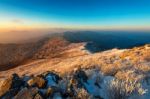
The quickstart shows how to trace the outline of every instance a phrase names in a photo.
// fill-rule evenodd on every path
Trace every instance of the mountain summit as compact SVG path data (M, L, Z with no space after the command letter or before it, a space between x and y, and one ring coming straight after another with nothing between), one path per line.
M15 99L19 99L24 96L29 99L44 98L50 98L54 99L63 98L67 99L70 98L81 99L81 98L85 99L89 98L90 99L132 99L136 98L141 99L148 99L150 92L150 79L149 75L150 69L150 45L148 44L143 46L137 47L130 49L114 49L95 53L91 53L87 51L85 47L86 43L71 43L61 38L57 38L49 40L45 40L44 43L37 43L41 46L36 45L35 52L31 51L33 53L28 60L23 60L21 64L13 68L0 72L0 96L5 99L6 98L14 97ZM33 49L35 45L33 43L32 48ZM57 43L57 46L52 44Z

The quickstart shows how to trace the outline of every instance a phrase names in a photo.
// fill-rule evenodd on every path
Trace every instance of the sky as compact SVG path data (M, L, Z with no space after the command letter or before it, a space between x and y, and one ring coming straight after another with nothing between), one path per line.
M150 27L150 0L0 0L0 31L11 30L16 29L16 30L44 28L54 28L59 29L63 28L76 29L130 29L149 29Z

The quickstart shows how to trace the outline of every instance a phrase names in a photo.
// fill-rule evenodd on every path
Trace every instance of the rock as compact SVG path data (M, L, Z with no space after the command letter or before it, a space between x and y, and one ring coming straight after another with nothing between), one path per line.
M17 74L13 74L9 79L11 79L11 81L7 81L7 83L11 83L9 86L9 87L8 91L4 94L3 98L9 99L17 94L21 87L22 85L23 87L24 83L21 79Z
M0 80L0 97L6 93L8 90L9 92L10 87L11 89L12 82L12 78L10 77L11 78L1 79Z
M83 82L87 83L88 77L85 72L81 69L80 69L76 71L75 71L73 79L74 77L75 81L76 79L78 83L78 87L82 87L83 86Z
M61 81L61 77L60 77L56 74L52 72L47 72L44 77L46 78L47 82L47 87L56 86L58 83L60 79Z
M44 87L46 83L44 79L41 77L35 77L31 78L31 79L27 81L27 84L30 86L36 86L40 88Z
M34 98L35 99L43 99L41 95L38 93L37 93Z
M84 71L82 70L78 70L76 73L78 78L80 78L85 82L87 82L88 78L88 77Z
M23 76L23 78L22 78L24 82L26 82L32 78L32 76L25 76L27 75Z
M15 88L20 89L21 86L24 86L24 82L17 74L13 74L12 76L13 80L12 78L12 84L11 88L14 89Z
M15 99L33 99L34 97L38 92L38 88L33 88L27 89L29 88L24 88L19 92L18 93L14 98Z

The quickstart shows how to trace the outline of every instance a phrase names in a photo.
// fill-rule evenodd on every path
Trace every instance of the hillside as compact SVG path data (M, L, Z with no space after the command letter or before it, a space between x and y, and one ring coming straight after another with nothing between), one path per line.
M18 65L24 61L24 60L29 58L33 55L31 54L34 54L34 50L36 50L38 46L34 44L1 44L0 47L0 61L1 59L0 64L0 71L5 70L12 68L17 65Z
M61 52L61 56L57 57L49 58L45 57L45 56L34 61L28 62L15 68L0 72L0 78L1 80L0 85L1 89L0 92L3 97L11 97L15 96L16 99L19 99L22 95L26 95L30 99L38 97L43 98L51 98L55 99L60 98L65 98L86 99L88 98L93 99L93 98L104 99L149 99L150 91L150 84L149 86L150 80L150 45L147 45L139 47L135 47L131 49L124 49L120 50L118 49L114 49L102 52L92 54L85 50L84 50L85 43L70 43L66 49ZM20 81L24 82L17 86L12 87L14 85L13 82L16 83ZM50 45L45 45L42 50L46 48ZM34 90L33 94L29 94L31 90ZM19 90L12 91L17 87ZM43 53L40 48L39 53ZM12 83L10 84L7 83L12 81ZM14 76L11 75L14 74ZM13 73L18 73L16 74Z
M81 44L71 44L67 41L61 37L52 37L50 38L45 38L34 43L16 44L0 44L0 71L7 70L23 64L37 60L42 59L59 58L64 57L68 54L65 54L67 50L72 49L74 47L81 46L79 45L84 45L83 43Z

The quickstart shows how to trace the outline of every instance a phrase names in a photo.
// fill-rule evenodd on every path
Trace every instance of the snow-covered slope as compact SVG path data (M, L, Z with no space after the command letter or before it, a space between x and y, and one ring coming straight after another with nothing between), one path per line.
M92 54L84 49L85 43L78 44L73 44L69 45L69 49L62 52L64 57L49 59L50 58L36 60L6 71L0 71L0 95L3 95L4 99L9 96L18 99L25 94L31 98L39 97L48 98L59 99L63 98L68 99L72 98L81 99L81 98L86 99L88 98L93 99L93 98L104 99L149 99L150 89L150 45L147 45L130 49L124 49L122 50L118 49L114 49L102 52ZM10 76L15 73L20 76L16 78L16 74L12 77ZM33 94L29 94L32 89ZM15 87L18 89L14 92ZM14 82L17 83L18 86L15 85ZM6 82L11 82L11 84Z

